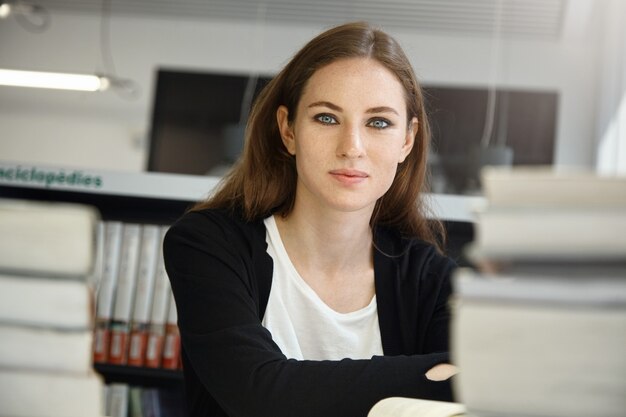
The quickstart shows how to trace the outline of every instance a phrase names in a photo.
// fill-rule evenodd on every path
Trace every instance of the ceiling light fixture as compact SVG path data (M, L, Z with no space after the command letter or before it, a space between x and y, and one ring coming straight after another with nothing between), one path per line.
M103 10L101 22L101 31L100 35L101 51L106 69L103 74L84 74L32 71L8 69L0 69L0 86L26 87L93 92L111 90L126 99L136 99L139 94L138 85L133 80L117 78L110 49L108 27L110 11L110 0L103 0ZM50 21L50 14L43 6L24 3L20 0L14 1L0 0L0 20L12 15L27 30L38 34L48 28Z
M94 75L31 71L0 69L0 85L9 86L72 90L81 91L103 91L113 87L124 87L128 81L114 79L106 76Z
M7 3L0 3L0 19L5 18L7 18L11 13L11 5Z
M33 33L42 33L47 29L50 23L50 14L47 9L39 5L26 3L20 0L14 1L4 1L0 0L0 19L6 19L13 16L17 22L26 30Z

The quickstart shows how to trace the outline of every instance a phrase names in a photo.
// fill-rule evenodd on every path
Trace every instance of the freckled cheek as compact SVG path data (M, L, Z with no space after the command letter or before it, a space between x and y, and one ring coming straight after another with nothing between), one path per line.
M381 176L386 187L389 188L395 179L396 171L395 169L387 169Z
M398 157L394 154L395 155L390 155L382 160L378 160L377 168L378 174L383 181L391 185L396 175L398 166Z
M313 151L309 150L309 152L302 151L302 152L296 154L296 167L297 173L300 178L317 177L320 171L325 166L324 161L320 156Z
M296 141L296 155L302 158L311 159L323 159L328 157L334 150L331 145L332 141L328 138L321 135L310 135L304 140Z

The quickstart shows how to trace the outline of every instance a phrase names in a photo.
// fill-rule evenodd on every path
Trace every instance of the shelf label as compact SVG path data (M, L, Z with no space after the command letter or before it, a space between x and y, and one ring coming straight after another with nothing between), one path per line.
M103 187L104 181L100 175L87 174L79 170L51 169L43 169L36 166L9 165L7 166L0 166L0 182L4 183L8 183L20 186L42 186L48 188L59 186L67 186L85 189L97 189Z

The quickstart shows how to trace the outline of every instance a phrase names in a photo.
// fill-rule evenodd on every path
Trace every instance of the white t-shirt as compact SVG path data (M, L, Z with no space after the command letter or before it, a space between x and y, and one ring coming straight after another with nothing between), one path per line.
M274 265L271 289L262 325L271 332L273 339L288 358L303 360L338 360L346 358L359 359L368 359L375 355L383 355L375 295L367 307L348 313L338 313L323 302L317 294L301 277L290 260L284 247L273 216L263 221L267 230L268 254L272 257Z

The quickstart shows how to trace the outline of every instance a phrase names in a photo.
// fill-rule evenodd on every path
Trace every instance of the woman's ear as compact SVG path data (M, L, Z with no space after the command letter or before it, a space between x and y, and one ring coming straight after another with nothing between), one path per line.
M410 153L414 145L416 135L418 131L419 126L418 125L418 120L415 116L411 120L408 125L404 143L401 149L399 163L402 163Z
M289 122L289 111L286 106L282 105L278 107L276 114L278 127L279 129L282 141L285 146L287 150L291 155L295 155L295 144L294 135L292 127Z

